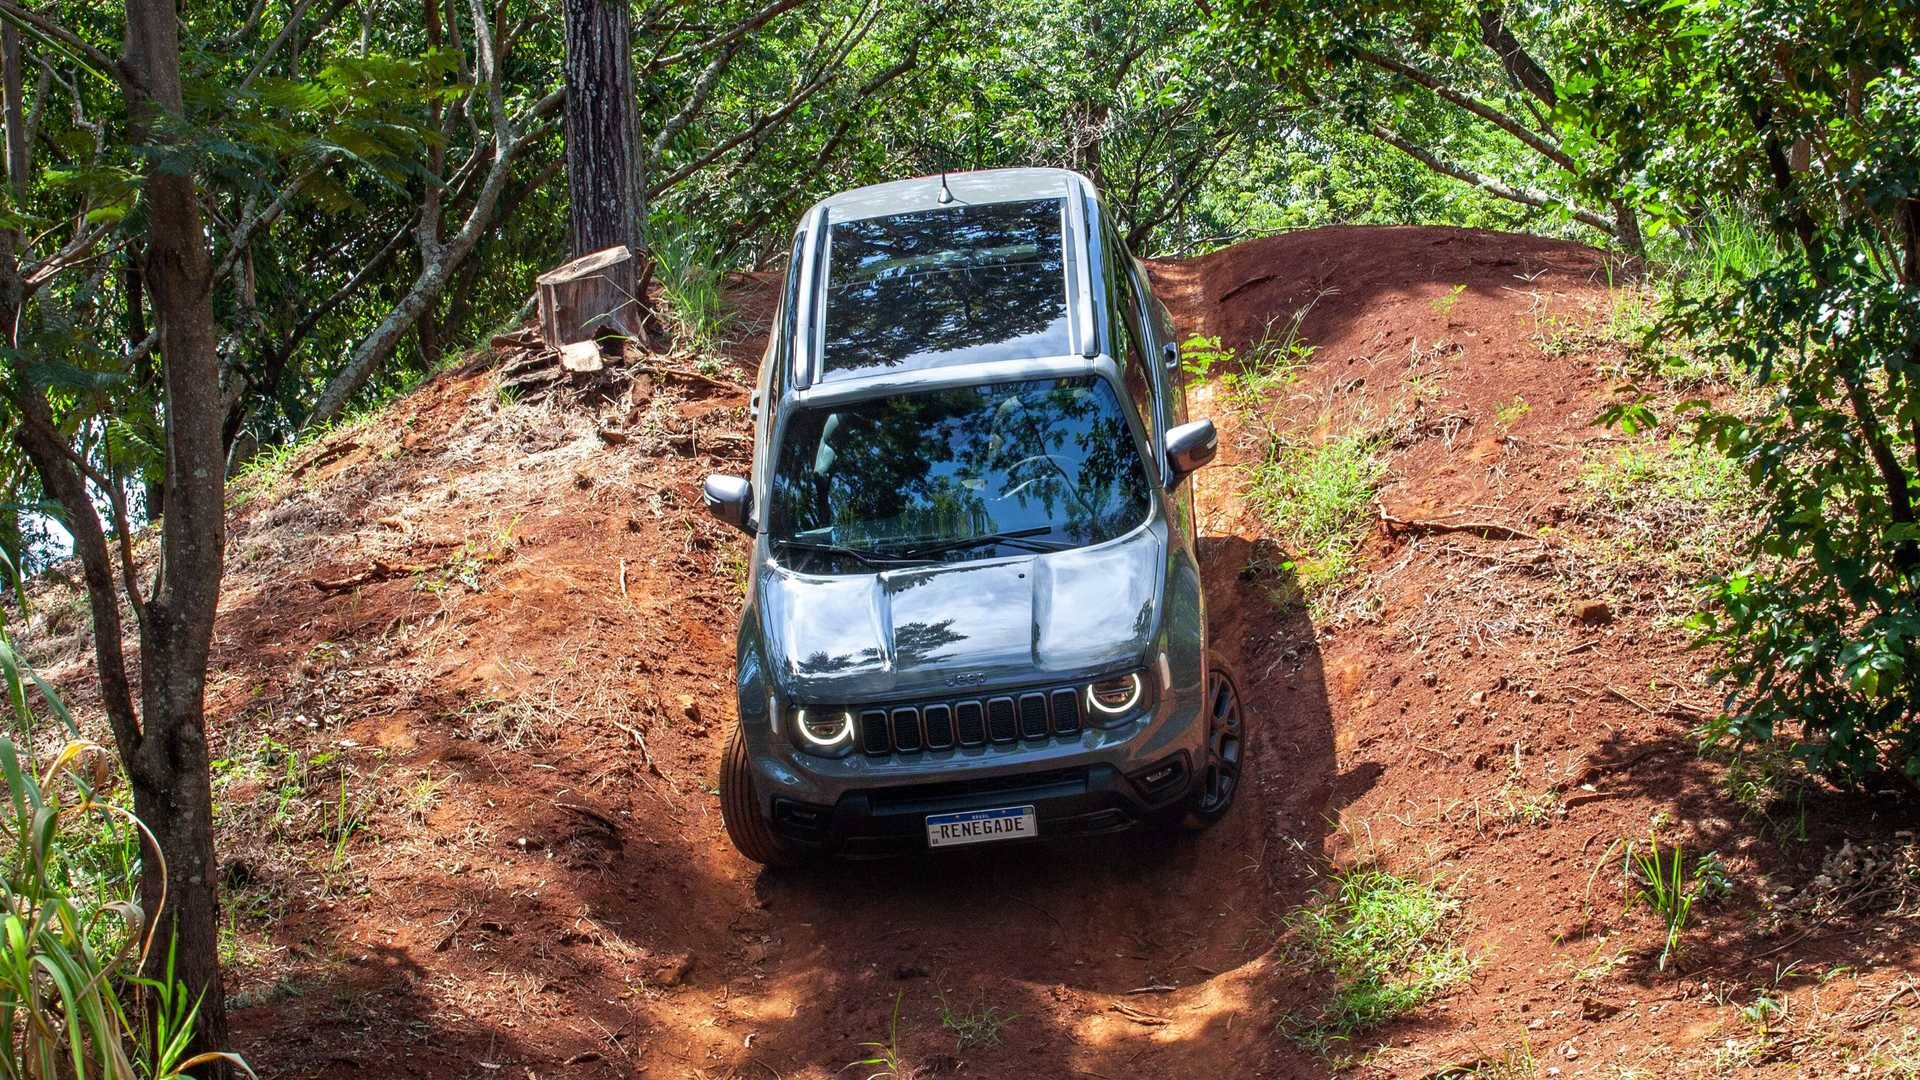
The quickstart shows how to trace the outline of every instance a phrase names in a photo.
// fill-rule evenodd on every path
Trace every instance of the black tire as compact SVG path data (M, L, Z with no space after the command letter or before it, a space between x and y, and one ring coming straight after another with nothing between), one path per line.
M1186 823L1190 828L1203 829L1221 820L1231 809L1244 778L1247 741L1243 703L1231 668L1215 653L1208 656L1207 686L1205 699L1208 733L1205 757L1197 763L1194 787L1189 801Z
M773 832L767 819L760 809L760 801L755 791L743 736L736 724L727 742L723 755L718 782L723 820L730 839L739 852L748 859L769 867L783 868L800 866L808 861L806 852Z

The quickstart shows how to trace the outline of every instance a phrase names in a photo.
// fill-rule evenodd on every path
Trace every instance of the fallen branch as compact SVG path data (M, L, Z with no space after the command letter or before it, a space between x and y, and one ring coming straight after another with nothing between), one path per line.
M358 448L359 444L356 440L348 439L322 449L294 467L288 475L292 477L297 477L310 470L332 462Z
M1610 685L1604 688L1608 695L1642 710L1650 715L1676 719L1697 719L1705 715L1705 711L1696 707L1676 702L1670 704L1664 709L1656 709L1637 700L1616 687Z
M366 569L342 578L332 579L312 578L309 583L320 592L333 593L349 591L364 585L425 572L436 568L431 564L399 564L376 558Z
M1512 540L1530 540L1539 539L1537 535L1502 524L1482 522L1451 522L1427 520L1403 519L1391 514L1382 506L1375 504L1379 519L1390 534L1397 530L1436 534L1455 533L1470 533L1489 539Z
M1241 292L1260 284L1274 280L1278 275L1274 273L1265 273L1249 278L1230 288L1218 298L1217 303L1223 304Z
M1171 1023L1170 1019L1141 1011L1123 1003L1117 1001L1110 1004L1111 1010L1138 1024L1149 1026L1159 1026Z

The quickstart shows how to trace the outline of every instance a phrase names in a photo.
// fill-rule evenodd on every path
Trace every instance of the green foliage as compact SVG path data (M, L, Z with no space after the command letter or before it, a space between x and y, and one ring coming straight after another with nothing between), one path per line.
M1282 538L1292 554L1290 568L1308 597L1342 582L1353 570L1355 556L1366 533L1371 499L1387 468L1376 438L1360 435L1340 435L1316 445L1276 437L1263 459L1250 469L1247 497L1271 535Z
M1668 227L1695 233L1698 268L1681 288L1659 332L1694 342L1711 362L1754 380L1767 393L1767 407L1747 415L1708 407L1695 415L1691 434L1738 464L1754 492L1762 520L1743 551L1744 565L1719 577L1697 626L1720 655L1729 715L1719 730L1734 740L1768 744L1777 733L1797 732L1809 761L1836 779L1863 779L1891 766L1920 778L1920 652L1920 517L1915 510L1920 449L1913 436L1920 413L1920 251L1910 240L1920 233L1920 77L1911 64L1920 40L1912 4L1801 7L1767 0L1682 0L1653 9L1610 3L1594 9L1565 108L1587 137L1616 147L1619 162L1608 174ZM1753 236L1744 219L1764 221L1772 241Z
M666 308L664 314L678 346L702 355L712 353L723 345L732 321L724 303L717 248L710 240L703 240L685 219L676 215L658 215L649 231L649 243Z
M96 1075L115 1080L169 1080L217 1058L251 1073L244 1061L232 1054L187 1055L198 1008L174 976L170 949L156 978L140 974L156 944L136 894L141 838L151 839L142 823L105 793L107 750L79 739L66 742L38 774L22 755L34 726L25 691L30 680L7 647L5 677L14 733L29 736L24 744L0 735L0 766L9 799L0 821L8 845L0 893L0 1076L8 1080ZM50 704L58 700L42 685Z
M1335 977L1335 994L1319 1016L1301 1025L1295 1037L1309 1046L1323 1047L1352 1037L1422 1006L1469 978L1475 965L1465 951L1452 943L1452 926L1460 903L1433 883L1422 883L1377 869L1365 868L1342 873L1317 901L1288 918L1288 926L1297 933L1311 963Z
M971 1047L992 1047L1000 1045L1000 1029L1019 1018L1019 1014L1004 1014L995 1006L978 1002L971 1007L956 1009L942 993L941 1000L941 1025L956 1036L956 1050L963 1051Z
M861 1044L869 1053L868 1057L850 1063L840 1071L859 1067L867 1067L876 1070L866 1075L865 1080L903 1080L910 1075L910 1070L904 1070L899 1050L899 1019L902 995L898 992L891 1017L888 1036L885 1041L869 1041Z
M1738 463L1712 448L1677 436L1664 440L1645 440L1589 454L1579 470L1588 513L1602 515L1612 524L1596 548L1602 558L1612 561L1650 561L1675 575L1690 588L1708 575L1728 571L1742 556L1726 539L1745 535L1752 529L1754 493Z
M1232 346L1223 345L1220 337L1195 335L1180 344L1184 372L1192 379L1203 382L1211 378L1214 368L1232 364L1238 355L1238 350Z

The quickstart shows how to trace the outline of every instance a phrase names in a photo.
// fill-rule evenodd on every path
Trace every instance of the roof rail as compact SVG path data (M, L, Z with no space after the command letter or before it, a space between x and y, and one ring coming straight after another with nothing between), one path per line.
M814 383L820 367L815 345L820 336L816 333L822 299L816 286L824 275L827 234L827 208L823 205L816 207L809 216L807 241L801 273L801 309L797 314L792 354L791 384L796 389L806 389Z
M1093 315L1092 295L1095 279L1095 260L1087 210L1086 183L1076 174L1069 179L1070 236L1075 250L1081 254L1082 273L1070 279L1070 299L1074 304L1081 337L1079 344L1082 357L1092 358L1098 355L1098 337ZM1077 291L1078 296L1072 296L1071 291Z

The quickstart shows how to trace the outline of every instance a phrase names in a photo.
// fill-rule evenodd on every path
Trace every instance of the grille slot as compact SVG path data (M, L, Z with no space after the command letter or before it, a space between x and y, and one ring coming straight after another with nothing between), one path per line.
M888 716L884 710L868 710L861 713L859 719L860 734L863 751L871 755L885 755L891 750L891 740L888 728Z
M979 701L963 701L955 706L955 723L958 742L963 746L979 746L985 739L985 724L983 706Z
M1019 700L1019 717L1021 734L1028 739L1044 738L1048 733L1047 702L1046 694L1030 693L1022 696Z
M1009 697L999 697L988 700L988 733L993 742L1011 742L1017 737L1017 720L1014 700Z
M982 699L924 701L911 704L876 704L861 706L808 706L839 715L843 708L854 717L856 741L861 751L872 757L980 747L989 744L1039 743L1052 737L1075 737L1087 726L1086 708L1081 699L1085 687L1053 685Z
M913 752L923 748L924 742L919 724L919 711L911 707L896 708L892 713L893 723L893 732L896 749L902 752Z
M1053 724L1054 729L1057 733L1066 734L1077 732L1081 727L1080 712L1080 696L1078 690L1070 688L1054 690L1051 696Z
M952 746L954 742L954 734L951 707L945 704L927 705L922 711L928 749L944 749Z

